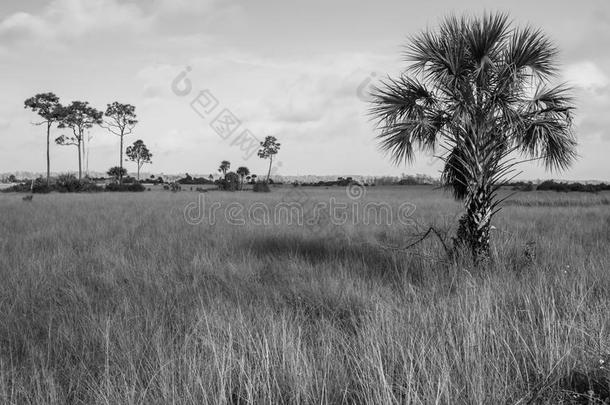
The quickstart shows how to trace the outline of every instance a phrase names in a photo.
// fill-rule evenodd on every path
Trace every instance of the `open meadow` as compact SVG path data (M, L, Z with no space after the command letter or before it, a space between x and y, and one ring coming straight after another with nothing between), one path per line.
M610 213L609 194L522 193L512 197L495 220L492 241L492 262L479 268L459 259L448 260L438 238L431 237L409 249L400 250L430 225L449 231L462 207L443 192L426 187L370 187L356 203L385 202L395 208L406 201L415 208L408 215L414 222L379 224L354 219L352 211L343 225L300 226L294 223L240 223L197 221L194 211L185 217L185 208L199 199L198 192L162 192L35 195L31 203L14 193L0 194L0 403L104 404L309 403L429 404L568 403L607 396L610 355ZM279 188L268 194L216 192L204 193L205 205L238 203L245 207L293 200L296 188ZM354 204L343 188L299 188L306 205L333 198L339 203Z

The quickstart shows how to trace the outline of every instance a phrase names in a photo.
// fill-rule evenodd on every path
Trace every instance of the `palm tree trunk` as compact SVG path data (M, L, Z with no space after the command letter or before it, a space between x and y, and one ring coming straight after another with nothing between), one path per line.
M471 252L476 263L479 263L489 258L490 250L490 223L492 212L492 194L489 187L480 186L473 195L469 195L466 199L466 212L460 220L456 241L458 245L466 246Z
M50 185L50 129L52 124L49 120L47 123L47 148L46 152L47 166L47 187L51 186Z

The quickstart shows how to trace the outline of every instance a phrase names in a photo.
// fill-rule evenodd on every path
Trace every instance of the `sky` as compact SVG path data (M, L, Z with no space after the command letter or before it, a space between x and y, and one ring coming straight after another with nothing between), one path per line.
M529 1L380 0L376 1L320 0L297 1L275 0L2 0L0 10L0 172L46 170L46 139L44 127L36 126L36 114L23 108L23 100L37 93L52 91L65 103L81 99L102 110L114 100L135 105L139 122L133 133L125 139L127 145L141 138L153 153L153 165L142 170L157 173L215 173L221 160L230 160L234 169L245 164L254 173L264 174L267 162L259 159L251 145L271 134L282 144L273 172L283 175L329 174L392 175L421 173L438 177L439 161L419 154L414 164L394 165L389 157L379 150L373 123L367 115L367 91L378 79L399 74L406 66L401 54L410 36L437 25L449 13L508 12L516 25L540 27L560 49L561 80L573 85L577 104L575 131L579 144L579 160L565 173L548 173L538 164L522 165L522 179L551 178L610 181L610 33L610 0L547 0ZM118 164L119 139L101 127L90 130L88 168L93 171L103 171ZM75 147L51 145L52 172L76 171L78 162ZM223 125L227 117L240 125ZM53 139L66 131L53 129ZM135 164L125 163L128 170L135 171Z

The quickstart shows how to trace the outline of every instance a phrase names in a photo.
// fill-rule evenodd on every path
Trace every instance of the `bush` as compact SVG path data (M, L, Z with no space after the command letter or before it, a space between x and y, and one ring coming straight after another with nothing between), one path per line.
M46 181L37 178L34 182L34 186L32 188L32 181L30 180L11 186L6 189L2 191L6 192L23 192L30 193L28 192L37 193L49 193L54 188L47 186Z
M233 172L228 172L223 179L220 179L215 182L219 189L225 191L235 191L239 189L240 184L240 180L237 174Z
M59 175L56 182L53 186L53 190L57 191L61 193L84 192L96 192L103 191L102 187L88 180L83 180L79 181L74 175L68 174Z
M79 181L75 176L69 174L58 176L54 183L49 186L46 185L46 180L39 178L33 181L34 183L32 188L32 180L26 181L3 190L6 192L21 192L44 193L48 193L52 191L56 191L62 193L85 192L96 192L103 191L103 188L88 180L83 180Z
M534 191L536 188L534 184L530 181L531 182L515 182L507 184L512 187L513 190L518 191L526 191L524 192Z
M214 181L206 178L200 177L201 178L194 177L194 178L187 173L186 173L185 177L178 180L177 179L177 183L185 185L199 185L214 184Z
M81 182L80 186L77 192L100 192L104 190L105 189L101 186L100 186L95 183L87 181L83 182Z
M111 192L142 192L146 190L146 189L141 183L125 184L112 183L107 185L106 184L105 190Z
M258 182L254 184L253 191L256 192L266 192L264 193L270 192L270 190L269 185L265 182Z

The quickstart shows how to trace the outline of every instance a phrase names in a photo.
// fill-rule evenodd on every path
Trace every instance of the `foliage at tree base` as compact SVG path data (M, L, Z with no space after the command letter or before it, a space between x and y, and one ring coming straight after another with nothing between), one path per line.
M46 182L42 179L37 179L33 181L33 187L31 180L20 183L3 190L3 192L30 192L36 194L43 194L52 192L67 193L90 192L100 192L104 190L103 187L99 186L91 181L85 180L80 181L73 176L63 175L57 178L54 183L47 186Z
M146 189L141 183L125 184L112 183L107 185L106 184L105 191L114 192L141 192L146 190Z
M20 183L2 190L4 192L18 192L40 194L44 194L53 192L64 193L76 193L99 192L107 191L112 192L141 192L146 190L146 187L139 183L126 183L122 184L114 183L109 184L104 187L88 180L79 180L72 176L68 175L63 175L58 177L55 181L48 186L43 179L36 179L32 188L32 181L28 181Z
M233 172L228 172L224 178L220 179L215 182L219 189L225 191L235 191L239 189L240 185L240 179L237 174Z
M253 191L256 192L260 192L267 193L271 191L269 185L265 182L258 182L253 185Z
M180 179L176 181L177 183L185 185L201 185L214 184L214 181L203 177L193 177L186 173L185 177Z

